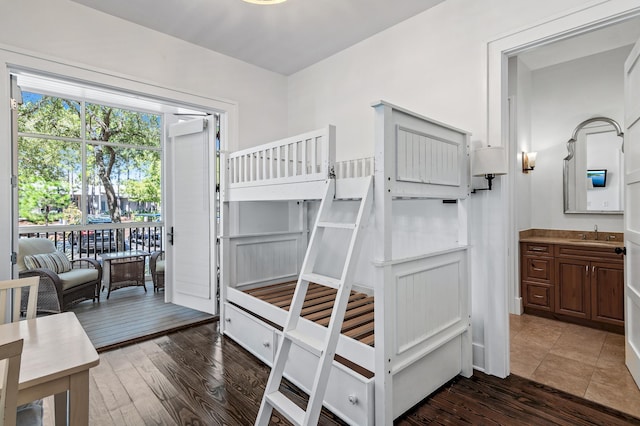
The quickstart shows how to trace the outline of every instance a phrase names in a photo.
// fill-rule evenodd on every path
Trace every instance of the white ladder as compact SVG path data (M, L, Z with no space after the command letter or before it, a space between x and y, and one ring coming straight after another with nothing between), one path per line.
M295 425L314 425L318 422L335 352L352 286L355 262L362 239L359 231L367 224L373 197L373 177L362 178L362 195L355 222L349 223L328 221L335 194L335 180L330 178L327 182L326 191L322 200L289 311L280 342L255 424L257 426L267 426L274 408ZM320 358L318 363L305 412L279 390L292 343ZM336 297L326 334L322 341L306 335L297 328L308 287L310 282L337 289ZM340 278L335 278L319 274L313 272L325 229L343 229L351 234L350 242L346 252L344 265Z

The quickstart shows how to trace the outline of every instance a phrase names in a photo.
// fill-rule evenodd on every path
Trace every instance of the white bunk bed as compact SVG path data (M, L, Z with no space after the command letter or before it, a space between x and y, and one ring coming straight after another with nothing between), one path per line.
M335 163L335 129L331 127L223 156L221 244L221 330L267 364L272 365L286 312L305 252L308 236L327 178L336 177L336 199L349 200L356 180L374 174L374 207L358 261L352 301L348 309L323 404L350 425L388 424L456 375L472 375L469 272L469 251L467 237L467 199L469 195L469 134L383 101L375 105L375 158ZM314 356L294 346L284 376L307 392L314 374ZM332 301L325 292L312 301L299 327L309 335L322 337L327 321L323 321L321 308ZM327 242L325 267L331 269L331 254L343 245L339 238Z

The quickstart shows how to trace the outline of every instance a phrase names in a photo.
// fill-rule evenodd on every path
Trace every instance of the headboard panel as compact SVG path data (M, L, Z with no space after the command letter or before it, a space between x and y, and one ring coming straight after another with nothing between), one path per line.
M404 197L465 198L469 191L469 172L468 167L469 133L419 115L386 102L381 102L373 105L376 110L376 170L381 173L386 187L393 196Z

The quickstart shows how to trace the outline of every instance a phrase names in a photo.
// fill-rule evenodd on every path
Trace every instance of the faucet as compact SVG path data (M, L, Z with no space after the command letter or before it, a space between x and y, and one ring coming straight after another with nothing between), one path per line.
M598 240L598 227L596 223L594 226L595 236L595 240Z

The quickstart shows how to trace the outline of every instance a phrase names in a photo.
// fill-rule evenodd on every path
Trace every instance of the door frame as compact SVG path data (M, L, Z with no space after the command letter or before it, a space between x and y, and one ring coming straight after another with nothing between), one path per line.
M520 294L516 287L519 283L518 252L518 234L516 228L516 176L518 169L516 141L509 139L508 98L508 58L526 50L609 26L640 15L640 6L635 0L595 0L525 28L496 38L487 43L487 126L486 139L492 145L504 146L508 156L509 172L500 185L497 194L490 195L492 203L491 214L500 216L489 221L488 235L501 236L502 240L497 252L492 246L491 257L506 259L501 270L495 271L491 280L485 278L485 283L478 283L478 290L492 296L486 299L484 309L484 365L479 365L486 373L505 378L510 372L509 311L516 298L509 299L509 294ZM481 254L478 250L478 262L490 262L488 249Z
M31 71L38 74L114 90L141 95L162 102L195 110L220 113L221 139L221 150L235 149L238 145L238 106L237 102L224 99L199 95L182 91L176 88L166 87L148 82L144 82L135 77L118 75L113 72L71 63L62 60L46 59L39 54L0 45L0 99L8 100L10 96L10 72L16 70ZM17 275L17 266L10 264L8 253L17 251L17 239L11 238L18 225L11 208L0 209L0 241L6 241L7 245L1 250L8 255L0 264L0 279L9 279ZM0 140L11 141L11 114L9 102L1 102L0 107ZM12 160L13 158L12 143L0 144L0 170L13 170ZM0 178L0 204L12 206L12 192L9 175L5 175Z

